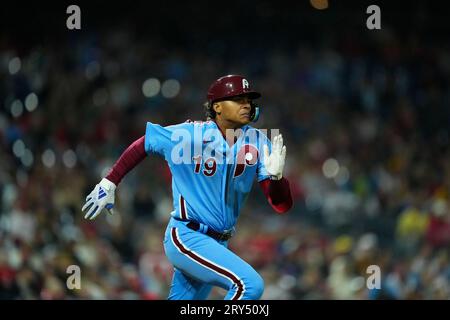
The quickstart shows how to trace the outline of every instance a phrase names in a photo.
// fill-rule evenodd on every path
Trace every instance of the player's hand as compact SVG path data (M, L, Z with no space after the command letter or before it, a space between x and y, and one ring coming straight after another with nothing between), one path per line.
M271 177L271 179L278 180L282 179L282 174L285 163L286 151L286 146L283 145L283 139L281 134L273 138L272 148L272 152L269 156L269 149L267 145L263 145L264 153L264 165L268 173Z
M106 208L109 213L113 214L112 210L114 206L115 194L116 185L112 182L105 178L103 178L95 187L91 193L86 197L86 202L81 210L86 212L84 218L92 220L96 218L99 213L105 208Z

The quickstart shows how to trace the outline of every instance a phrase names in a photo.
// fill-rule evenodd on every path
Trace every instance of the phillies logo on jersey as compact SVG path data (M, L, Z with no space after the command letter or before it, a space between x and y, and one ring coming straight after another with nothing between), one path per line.
M237 162L235 167L234 176L235 177L237 177L241 175L245 170L246 166L252 166L256 164L258 159L258 150L255 146L248 144L244 144L246 145L241 146L236 158Z

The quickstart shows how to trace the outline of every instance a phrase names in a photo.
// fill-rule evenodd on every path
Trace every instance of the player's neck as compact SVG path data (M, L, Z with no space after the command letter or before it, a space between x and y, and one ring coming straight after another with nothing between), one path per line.
M228 129L232 129L234 130L242 127L242 125L240 124L223 119L219 118L214 119L218 127L221 132L223 137L225 138L226 130Z
M214 121L217 125L224 139L226 140L230 147L237 141L237 137L235 137L235 135L233 140L230 140L226 138L226 130L228 129L232 129L234 130L243 127L242 125L237 125L236 123L228 121L221 119L216 118Z

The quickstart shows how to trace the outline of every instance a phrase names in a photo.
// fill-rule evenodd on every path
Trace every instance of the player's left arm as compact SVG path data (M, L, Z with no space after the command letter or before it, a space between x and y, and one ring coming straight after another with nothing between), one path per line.
M263 161L264 167L269 177L270 178L260 181L259 183L269 203L277 213L284 213L291 209L293 205L293 202L289 182L283 175L283 171L285 163L286 151L286 146L283 145L283 139L281 134L274 138L270 154L268 144L263 145L264 153L264 157Z

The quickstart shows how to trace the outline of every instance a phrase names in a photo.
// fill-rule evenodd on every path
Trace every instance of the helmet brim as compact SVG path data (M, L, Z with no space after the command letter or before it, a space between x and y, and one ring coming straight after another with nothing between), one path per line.
M259 92L253 91L249 91L251 92L247 92L240 95L238 96L246 96L253 100L253 99L257 99L261 97L261 94Z
M247 97L253 100L261 97L261 95L259 92L253 91L249 91L244 93L239 94L235 94L223 97L219 99L212 100L211 103L228 100L235 97Z

